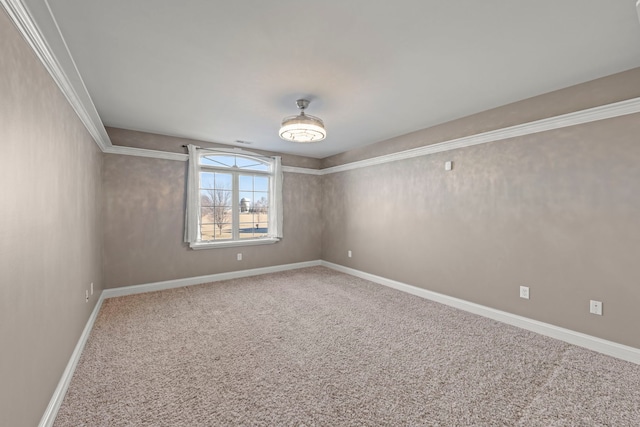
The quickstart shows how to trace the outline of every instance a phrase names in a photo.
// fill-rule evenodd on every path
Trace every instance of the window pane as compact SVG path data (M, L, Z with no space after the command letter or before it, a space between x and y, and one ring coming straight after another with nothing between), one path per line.
M212 207L201 207L201 224L222 223L227 223L231 221L232 214L231 216L232 211L230 207Z
M232 187L232 174L226 173L215 173L215 187L213 188L220 189L226 189L230 190Z
M213 198L212 198L210 193L214 191L212 190L200 190L200 201L201 207L208 207L213 206Z
M269 165L264 163L264 162L256 159L237 156L236 160L236 164L239 168L251 170L262 171L269 171Z
M201 207L200 212L201 212L200 219L200 223L203 224L209 223L213 223L214 221L212 213L213 212L213 208L209 207Z
M239 230L239 237L242 239L263 237L267 236L268 229L266 217L264 214L262 217L262 222L254 222L240 223Z
M213 216L214 222L219 223L223 223L230 222L232 215L232 211L231 207L221 206L218 206L211 208L211 215Z
M216 240L231 239L232 237L232 228L231 224L227 223L216 223L215 226L215 234L214 239Z
M241 239L246 238L253 238L254 236L254 224L252 223L240 223L239 230L239 236Z
M207 241L214 240L215 230L216 232L215 225L213 224L202 224L201 227L201 236L200 240L205 241Z
M232 231L231 224L225 223L217 223L215 224L205 224L201 225L201 240L204 241L219 240L232 239Z
M232 207L232 192L228 190L212 189L201 190L200 198L202 206L225 206Z
M271 159L231 153L200 153L200 164L205 166L200 171L199 199L200 205L199 211L200 241L234 240L234 234L239 240L268 237L269 201L270 193ZM239 212L233 212L234 206Z
M217 206L226 206L231 207L232 205L232 193L231 191L223 190L215 190L215 194L214 203Z
M225 168L236 167L242 169L268 172L270 169L270 165L269 161L248 157L230 154L210 154L208 155L200 155L200 165Z
M249 233L253 233L253 226L255 225L253 222L253 213L243 212L240 215L240 226L239 224L240 237L247 237L246 234Z
M250 191L242 191L239 193L240 199L245 198L252 202L253 201L254 193Z
M255 176L254 179L254 186L253 190L256 191L260 191L267 192L269 189L269 179L268 177L260 176Z
M235 164L235 155L217 155L213 154L211 155L204 155L200 157L200 163L201 165L221 167L233 167Z
M241 193L240 194L240 200L239 205L241 214L243 213L250 212L250 211L252 207L252 193L248 192L243 192Z
M243 174L239 175L239 190L242 191L253 191L253 182L254 178L253 175L241 175Z
M232 174L228 173L200 172L200 189L231 189L232 183Z
M258 191L254 192L254 204L256 207L263 208L267 208L269 204L268 201L268 193L266 192L256 192Z
M214 178L215 174L210 172L201 172L200 175L200 188L214 188Z
M268 233L268 212L266 208L259 210L252 209L252 211L247 213L241 213L240 215L239 236L241 239L250 238L266 237Z

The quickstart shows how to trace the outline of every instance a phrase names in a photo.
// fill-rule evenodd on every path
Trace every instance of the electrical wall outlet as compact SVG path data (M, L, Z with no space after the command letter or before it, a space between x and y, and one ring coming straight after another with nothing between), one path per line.
M348 250L348 257L351 258L352 256L352 251L350 250Z
M238 253L237 256L237 261L241 261L242 259L242 253Z
M445 170L447 171L451 171L453 168L453 163L452 161L449 161L445 162Z
M590 313L593 314L598 315L602 315L603 303L600 301L590 300Z
M94 291L94 286L93 282L91 282L90 287L90 295L93 295Z
M524 286L520 286L520 297L524 299L529 299L529 287Z

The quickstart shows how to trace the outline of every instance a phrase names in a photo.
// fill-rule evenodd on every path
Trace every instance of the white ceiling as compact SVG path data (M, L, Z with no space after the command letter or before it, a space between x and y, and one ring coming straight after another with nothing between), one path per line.
M453 1L431 0L330 0L311 2L284 0L185 0L49 0L49 7L90 96L104 125L229 144L237 140L253 141L253 148L320 158L574 84L640 66L640 26L634 0L463 0ZM294 100L305 96L312 101L307 111L324 119L328 134L326 141L312 144L296 144L279 140L278 129L282 117L298 113Z

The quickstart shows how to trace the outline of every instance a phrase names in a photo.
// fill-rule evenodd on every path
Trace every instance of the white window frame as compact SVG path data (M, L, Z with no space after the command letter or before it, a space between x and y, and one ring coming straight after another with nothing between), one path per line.
M189 169L187 189L187 203L185 227L185 240L193 250L203 249L271 244L278 242L282 237L282 178L281 161L279 157L267 157L242 150L206 149L189 145ZM232 239L205 241L201 240L201 215L200 180L201 172L219 172L232 174ZM269 177L268 235L264 237L240 239L239 234L239 223L240 203L239 175L261 175ZM269 169L265 171L259 171L237 167L214 166L201 164L200 158L213 155L234 156L249 159L269 165Z

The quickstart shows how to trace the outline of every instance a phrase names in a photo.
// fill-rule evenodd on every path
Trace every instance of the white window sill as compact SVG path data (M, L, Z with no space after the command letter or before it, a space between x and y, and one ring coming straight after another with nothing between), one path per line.
M281 239L275 238L263 238L259 239L251 239L231 241L205 242L198 242L190 244L190 248L194 250L210 249L226 247L239 247L244 246L263 245L276 243Z

